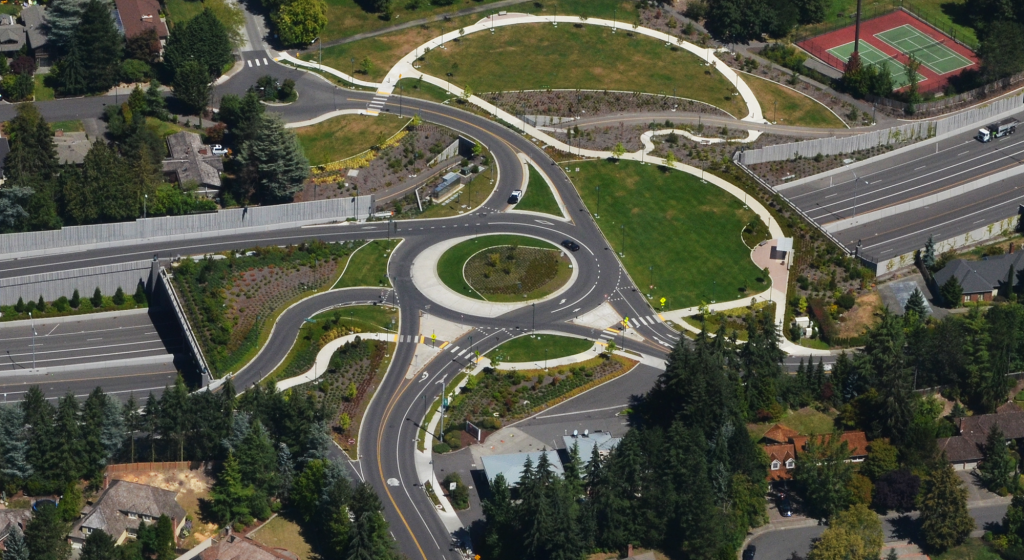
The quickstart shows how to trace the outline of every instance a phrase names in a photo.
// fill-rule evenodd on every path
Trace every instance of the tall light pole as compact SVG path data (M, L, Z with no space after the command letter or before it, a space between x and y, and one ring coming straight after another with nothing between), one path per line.
M620 257L624 257L625 241L625 226L623 223L621 226L622 238L622 242L621 246Z
M599 218L600 198L600 188L601 187L597 186L595 188L597 192L597 206L596 211L594 215L595 218Z
M33 316L31 312L29 312L30 319L31 321L33 338L32 339L32 349L33 353L32 364L32 369L35 370L36 368L36 347L35 338L37 334L36 329L34 325L34 320Z
M147 216L147 210L148 194L144 194L144 214L143 218L145 219Z
M445 383L446 375L443 375L440 382L441 386L441 399L439 408L441 416L440 417L440 426L438 434L439 434L438 439L443 442L443 433L444 435L443 426L444 419L445 399Z
M532 320L533 325L532 327L533 333L533 335L536 339L536 328L535 330L536 324L536 304L535 302L531 304L532 308L533 319Z

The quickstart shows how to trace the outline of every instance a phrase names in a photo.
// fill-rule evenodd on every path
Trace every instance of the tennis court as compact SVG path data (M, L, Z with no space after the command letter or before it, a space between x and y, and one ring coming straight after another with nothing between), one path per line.
M943 40L933 39L910 25L903 25L875 34L875 37L906 55L913 55L926 67L940 76L972 65L973 62L946 46Z
M880 69L884 66L888 68L893 80L894 89L898 89L908 84L907 73L907 67L898 61L879 50L870 44L861 40L859 52L862 64L870 65ZM826 51L844 62L848 61L854 50L854 41L830 49ZM925 77L918 73L918 83L925 81Z

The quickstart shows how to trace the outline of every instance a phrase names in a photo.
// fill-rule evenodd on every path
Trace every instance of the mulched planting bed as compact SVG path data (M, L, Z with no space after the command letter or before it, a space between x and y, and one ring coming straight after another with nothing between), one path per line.
M540 292L549 292L561 286L569 275L560 273L568 270L569 259L559 250L524 247L501 246L486 249L476 254L467 261L464 268L464 275L468 282L478 293L491 300L512 300Z
M446 414L445 444L448 448L460 445L466 420L485 430L494 430L561 402L583 391L610 380L631 370L638 362L619 356L613 355L609 357L603 356L574 365L549 368L546 372L542 370L507 371L489 368L469 380L458 395L453 398Z
M331 286L353 250L364 242L330 243L312 241L295 246L280 247L259 247L239 254L228 253L225 259L206 258L199 262L187 258L174 268L173 281L182 298L186 313L214 375L218 376L241 367L255 352L261 330L270 326L276 312L300 295Z
M669 128L688 131L696 135L708 138L738 139L747 137L747 131L740 128L709 126L700 127L676 122L668 121L629 125L624 124L586 128L581 128L579 137L569 138L564 132L548 133L559 140L576 148L580 145L584 149L611 151L617 143L621 143L627 152L634 152L641 149L640 136L648 131ZM765 146L800 141L796 138L770 134L762 134L755 142L747 143L714 144L705 146L679 135L655 135L652 140L657 146L653 155L663 157L665 149L672 148L679 162L699 166L701 159L686 155L693 150L726 149L731 154L739 145L746 149L754 149ZM674 143L670 142L670 138L674 138Z
M576 116L589 117L615 113L629 113L671 111L674 107L678 112L699 113L723 116L728 116L727 112L708 104L672 96L642 93L612 92L587 90L577 91L556 90L550 91L501 92L481 94L482 98L511 113L520 114L572 117Z
M846 166L845 160L858 161L877 156L898 148L916 142L902 142L900 143L884 144L870 149L851 153L811 158L799 158L756 164L748 166L753 172L772 185L778 185L786 182Z

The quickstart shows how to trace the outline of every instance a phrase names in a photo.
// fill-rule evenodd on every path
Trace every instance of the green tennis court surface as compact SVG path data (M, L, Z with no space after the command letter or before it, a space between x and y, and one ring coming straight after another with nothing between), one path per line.
M906 66L874 47L862 39L860 45L860 56L862 63L880 68L887 66L892 77L894 89L899 89L909 83ZM833 48L826 51L844 62L848 61L854 50L854 41ZM918 83L924 82L926 78L918 73Z
M970 60L964 57L942 43L928 36L910 25L904 25L876 34L874 36L905 54L914 56L925 66L937 74L943 75L974 64Z

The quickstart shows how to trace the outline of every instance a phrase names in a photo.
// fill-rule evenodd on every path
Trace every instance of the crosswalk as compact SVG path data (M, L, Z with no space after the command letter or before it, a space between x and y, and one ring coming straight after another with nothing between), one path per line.
M261 62L260 58L253 58L255 59L250 59L246 61L247 63L247 67L261 67ZM269 66L269 62L267 58L263 56L262 61L262 66Z
M386 103L390 93L388 92L377 91L377 92L371 101L367 106L367 113L370 115L378 115Z

